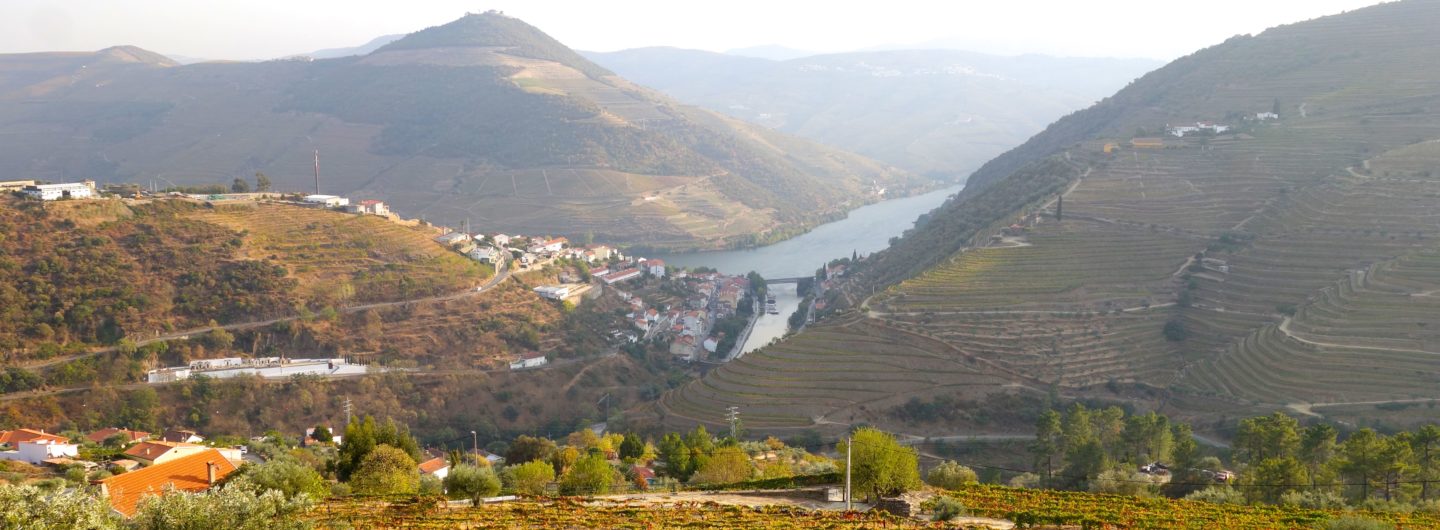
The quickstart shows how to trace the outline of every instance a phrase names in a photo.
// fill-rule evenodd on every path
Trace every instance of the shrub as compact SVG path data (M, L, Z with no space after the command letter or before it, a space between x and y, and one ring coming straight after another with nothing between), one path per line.
M279 491L289 500L304 495L314 500L322 500L330 491L329 486L321 475L311 467L289 458L281 458L257 465L243 467L239 476L231 480L232 486L252 485L260 491L270 490Z
M450 472L445 478L443 483L447 493L451 498L470 499L478 505L480 499L494 496L499 493L502 484L492 468L462 464L452 468Z
M956 489L969 484L978 484L977 474L971 469L956 462L947 460L929 471L926 476L926 483L944 489Z
M416 463L405 451L383 444L376 447L366 455L351 478L351 485L355 494L370 495L413 494L419 490L419 471Z
M555 476L553 466L544 461L537 460L507 467L502 474L506 485L517 494L533 496L543 496L546 492L548 484L554 481Z
M0 485L0 528L20 528L40 530L67 530L73 528L84 528L98 530L115 529L120 527L120 521L112 515L109 504L98 497L77 489L70 489L54 492L48 492L32 486Z
M565 495L590 495L607 493L614 482L616 473L601 454L592 454L578 459L570 468L560 482L560 492Z
M139 530L180 530L221 528L237 530L296 530L310 528L310 523L299 518L312 507L309 498L303 497L287 500L281 492L272 490L260 493L242 488L228 488L200 493L170 492L164 495L151 496L143 498L130 527Z
M1189 500L1219 504L1238 505L1246 505L1246 500L1243 494L1239 491L1229 486L1214 486L1195 491L1184 497Z
M957 499L948 496L936 498L932 511L932 520L944 522L948 521L965 514L965 506Z

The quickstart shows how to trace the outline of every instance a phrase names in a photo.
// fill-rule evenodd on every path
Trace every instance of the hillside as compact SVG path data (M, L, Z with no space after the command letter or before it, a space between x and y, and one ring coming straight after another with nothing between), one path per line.
M958 51L934 50L863 52L808 56L784 61L672 48L645 48L585 55L626 78L660 90L680 100L781 131L865 155L913 172L943 179L961 179L997 155L1020 144L1062 115L1093 103L1160 64L1145 60L1079 59L1036 56L1005 57Z
M680 104L608 72L523 21L488 12L410 34L365 55L321 60L296 59L251 63L206 63L182 66L135 48L112 49L92 54L0 55L0 172L54 180L84 176L103 182L130 181L168 185L225 183L263 170L283 190L311 190L314 151L319 151L323 192L384 199L402 215L457 226L467 219L497 231L594 237L599 240L676 247L745 245L782 227L793 232L878 198L867 190L876 180L900 195L926 182L887 165Z
M966 403L1012 392L1120 400L1226 430L1225 418L1280 409L1368 426L1394 427L1414 423L1438 399L1440 341L1434 316L1440 249L1435 203L1440 194L1440 85L1432 67L1440 53L1440 3L1396 2L1231 39L1160 68L1095 106L1060 120L1024 145L986 164L961 196L932 213L891 248L863 262L859 277L838 292L837 304L851 308L791 339L713 371L705 379L665 396L659 411L673 422L718 421L726 406L739 405L752 428L822 427L859 422L890 424L904 432L943 432L957 425L897 424L893 409L908 400L958 399ZM1163 149L1130 147L1132 136L1163 136L1167 126L1201 121L1230 124L1229 132L1165 138ZM990 238L1033 211L1043 214L1010 237ZM1279 119L1256 119L1257 114L1273 111Z
M599 406L578 406L609 392L616 407L654 397L675 377L667 355L621 354L606 332L626 327L616 297L592 300L570 311L533 293L532 284L555 282L553 270L542 269L496 278L494 271L432 241L435 231L383 219L275 203L211 205L189 200L96 200L41 203L0 196L0 344L6 367L0 371L0 427L74 425L86 430L124 422L152 430L178 424L231 434L274 428L291 433L335 418L347 398L358 409L403 420L437 440L447 440L461 424L490 436L601 417ZM341 358L388 371L347 378L236 378L147 385L147 370L227 357ZM507 364L522 352L543 352L552 363L546 369L512 373Z
M11 361L51 357L58 351L114 343L124 337L134 340L176 330L204 327L210 321L226 324L275 318L355 304L397 301L451 293L476 286L493 272L431 241L433 232L399 225L374 216L359 216L279 204L207 207L188 200L136 201L108 200L40 203L0 197L0 268L10 271L0 283L0 339Z

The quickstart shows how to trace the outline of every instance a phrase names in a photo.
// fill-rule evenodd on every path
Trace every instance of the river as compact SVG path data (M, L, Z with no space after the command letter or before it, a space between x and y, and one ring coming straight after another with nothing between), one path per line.
M737 275L755 271L768 278L802 277L809 276L831 260L850 256L854 253L868 254L887 248L890 239L909 229L917 218L942 204L947 198L960 190L961 186L953 186L921 195L884 201L852 210L845 219L825 224L797 237L772 245L753 249L653 255L648 257L663 259L667 265L678 267L709 267L724 273ZM798 308L799 303L794 284L778 284L770 287L776 298L780 315L765 315L760 318L742 349L742 355L783 336L786 331L788 317Z

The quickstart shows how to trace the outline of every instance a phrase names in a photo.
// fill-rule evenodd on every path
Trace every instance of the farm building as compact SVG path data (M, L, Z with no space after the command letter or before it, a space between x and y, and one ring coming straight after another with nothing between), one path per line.
M66 198L75 199L83 199L95 196L96 190L94 181L85 181L78 183L38 184L23 187L23 192L31 198L48 201L57 200Z
M366 215L388 216L390 212L387 205L382 201L370 199L372 200L363 200L356 204L352 205L348 208L348 212Z
M321 195L317 194L303 197L302 201L308 204L319 207L332 208L348 206L350 199L331 195Z
M536 352L530 352L520 356L520 358L510 363L510 370L518 370L532 368L536 368L547 364L548 360L542 353Z

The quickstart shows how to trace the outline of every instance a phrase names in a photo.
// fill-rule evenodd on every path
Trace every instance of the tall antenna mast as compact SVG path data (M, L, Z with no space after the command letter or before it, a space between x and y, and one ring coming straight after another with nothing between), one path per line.
M320 194L320 178L319 171L318 152L317 148L314 152L314 172L315 194Z

